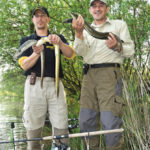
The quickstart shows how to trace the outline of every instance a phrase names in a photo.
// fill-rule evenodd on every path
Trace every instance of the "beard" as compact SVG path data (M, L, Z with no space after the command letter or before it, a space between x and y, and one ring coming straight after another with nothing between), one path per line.
M94 13L93 12L93 16L94 20L98 21L102 21L106 19L107 17L106 13L102 11L98 11Z
M95 18L96 21L100 21L104 20L104 18Z
M46 28L46 25L42 22L37 24L37 29L42 30Z
M37 27L38 30L44 30L45 28L45 26L41 27Z
M94 20L98 21L102 21L107 19L107 16L101 16L99 17L94 17Z

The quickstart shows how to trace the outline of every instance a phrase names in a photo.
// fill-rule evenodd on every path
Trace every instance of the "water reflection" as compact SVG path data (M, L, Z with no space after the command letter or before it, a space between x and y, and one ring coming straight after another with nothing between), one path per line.
M13 137L14 135L14 139L17 140L26 138L25 133L25 129L22 123L22 113L23 103L21 102L0 102L0 141L10 141ZM0 150L26 150L26 143L22 143L18 142L20 143L15 143L15 147L13 144L0 144ZM14 128L11 128L11 122L14 122Z

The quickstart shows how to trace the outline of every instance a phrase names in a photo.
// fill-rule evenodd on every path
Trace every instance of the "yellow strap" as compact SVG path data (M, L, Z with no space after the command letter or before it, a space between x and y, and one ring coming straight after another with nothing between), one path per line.
M72 48L73 54L71 57L68 57L64 56L65 58L69 60L73 59L76 55L76 53L74 51L72 46L69 46Z
M73 54L71 57L68 57L64 56L65 58L69 60L73 59L76 55L76 53L74 51Z
M29 57L25 56L22 56L24 57L20 57L18 61L18 62L21 67L22 68L23 68L23 64L22 66L23 60L24 60Z

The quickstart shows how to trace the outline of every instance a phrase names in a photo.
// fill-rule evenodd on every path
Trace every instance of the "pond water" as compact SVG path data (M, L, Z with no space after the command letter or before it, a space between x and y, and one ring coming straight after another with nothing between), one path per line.
M0 143L6 141L12 141L12 138L14 138L14 140L19 140L26 139L26 132L22 122L23 104L23 102L4 102L0 101ZM14 146L13 143L10 143L0 144L0 150L26 150L27 143L25 142L16 142ZM44 136L48 136L52 134L50 129L48 128L52 125L50 125L48 119L46 122L46 125L44 129ZM51 146L51 141L42 141L43 144L45 144L44 149L45 150L49 150ZM71 124L69 125L74 125L74 122L75 124L77 120L75 118L75 123L74 121L68 122ZM14 128L11 128L11 125L14 121Z
M15 139L13 140L18 140L26 138L25 128L24 127L22 122L22 118L23 102L1 102L0 100L0 142L5 141L9 141L13 138ZM26 150L26 143L21 142L17 142L14 146L11 142L9 145L8 143L2 144L0 144L0 150ZM13 125L11 129L11 125L14 121L14 127L13 129Z

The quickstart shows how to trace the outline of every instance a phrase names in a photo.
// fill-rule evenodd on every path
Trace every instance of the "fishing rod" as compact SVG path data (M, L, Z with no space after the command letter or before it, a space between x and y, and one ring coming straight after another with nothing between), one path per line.
M0 141L0 144L11 143L21 142L32 141L43 141L48 140L59 139L68 138L83 137L88 137L96 135L106 134L117 133L122 132L125 130L122 128L118 129L108 130L98 131L88 132L78 133L72 134L68 134L57 136L48 136L39 138L25 139L18 140L8 141Z
M13 130L15 127L14 122L11 122L12 135L12 142L14 149L15 150L14 135L14 131Z
M30 139L26 140L28 139L16 140L14 138L14 133L13 129L15 128L15 124L18 123L24 123L22 122L4 122L6 123L10 123L11 125L11 131L12 129L11 136L11 141L4 141L0 142L0 144L8 143L12 143L13 149L15 150L15 145L16 147L15 142L21 142L32 141L43 140L40 138ZM78 128L78 122L77 124L78 118L69 118L68 120L69 124L68 127L69 133L70 133L74 132L72 130L76 128ZM45 120L45 123L50 123L50 121L49 120Z
M15 125L16 123L19 124L24 123L21 121L15 121L17 122L14 121L10 122L12 121L7 122L9 121L5 122L0 122L0 124L11 124L13 122ZM68 121L78 121L78 118L69 118ZM45 120L45 123L50 122L50 120Z

